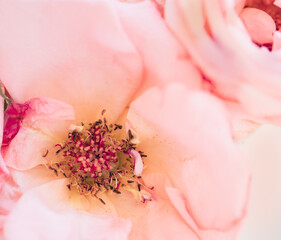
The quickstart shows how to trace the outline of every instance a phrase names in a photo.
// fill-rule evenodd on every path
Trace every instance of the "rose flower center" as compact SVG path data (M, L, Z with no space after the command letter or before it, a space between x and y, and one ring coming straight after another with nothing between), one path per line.
M149 188L145 185L141 175L143 170L143 158L147 156L137 149L131 129L127 131L126 137L121 137L124 130L123 125L113 124L107 124L106 118L102 118L92 123L85 124L83 123L79 126L72 126L67 138L63 143L59 143L55 145L56 159L51 161L47 166L50 170L54 171L57 176L63 176L68 179L68 189L77 191L82 195L92 195L105 204L102 198L102 193L111 191L116 194L121 194L123 190L130 191L140 202L150 201L154 198L153 187ZM49 151L47 150L43 157L46 157Z

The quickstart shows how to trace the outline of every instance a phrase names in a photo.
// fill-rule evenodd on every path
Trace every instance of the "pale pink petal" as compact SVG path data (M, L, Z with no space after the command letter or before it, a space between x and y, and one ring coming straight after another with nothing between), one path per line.
M24 192L30 189L41 185L53 180L57 178L56 174L45 166L38 166L36 167L28 170L22 171L12 170L11 168L11 175L16 184L18 185L22 192Z
M239 98L241 103L247 105L247 111L255 116L259 116L260 114L260 109L263 109L263 112L264 116L280 116L280 102L277 98L272 98L263 94L262 90L255 88L255 86L250 84L242 84L237 94Z
M3 174L0 169L0 234L3 227L4 222L6 221L7 217L17 201L21 195L21 193L17 185L16 185L11 177L4 174Z
M10 144L5 150L3 154L5 163L10 167L19 170L26 170L34 167L38 165L47 163L47 159L43 157L49 147L50 150L55 143L55 142L44 134L38 131L25 127L21 127L19 132Z
M237 225L232 227L231 229L222 231L210 230L202 230L198 229L198 228L189 214L187 209L186 206L187 203L183 196L177 189L171 188L166 188L168 194L172 203L179 213L183 217L186 222L193 230L199 237L199 239L206 240L225 240L225 239L229 240L233 239L233 240L237 239L238 232L238 228L239 230L241 224L238 223Z
M246 0L235 0L235 9L238 14L239 14L244 7Z
M188 92L184 85L178 84L168 85L163 91L156 88L148 91L139 98L133 102L128 117L133 126L142 136L142 148L148 155L147 169L162 171L169 175L172 182L184 195L188 202L188 211L200 229L224 230L232 227L235 222L240 220L245 214L244 210L247 198L249 183L249 175L244 161L233 143L229 124L226 120L226 114L225 110L218 100L206 94L198 92ZM150 132L142 131L147 125L156 130Z
M10 167L20 170L24 170L32 168L40 164L46 163L46 159L44 156L49 148L50 150L56 142L61 140L57 138L61 135L66 134L65 130L68 128L69 121L74 119L74 115L73 108L69 105L52 99L44 98L36 98L24 103L27 107L22 118L18 124L19 130L11 141L8 145L5 145L2 151L5 163ZM10 115L8 121L14 116ZM17 115L15 117L17 120Z
M201 239L204 240L237 240L239 236L239 231L241 227L242 224L237 224L231 229L227 231L206 230L200 232L201 234Z
M280 127L264 124L242 144L240 146L244 154L247 158L250 164L253 178L248 214L241 233L241 240L255 239L260 240L267 239L278 240L281 235L280 223L281 221L281 189L280 185L281 181L281 177L280 173L281 169L281 160L280 162L281 150L280 146L281 138L281 131Z
M273 36L273 48L272 46L273 51L280 50L281 48L281 32L277 31L276 30Z
M143 1L137 4L127 4L121 3L118 5L119 11L124 28L131 40L135 45L142 58L143 64L145 69L144 76L145 81L143 88L150 86L152 84L161 84L172 81L186 82L190 88L196 88L200 87L202 79L199 73L182 47L172 34L161 16L161 12L157 11L154 3L150 1Z
M75 120L75 114L72 106L68 104L49 98L35 98L28 101L27 102L29 109L26 113L24 118L24 122L28 125L32 126L34 128L38 128L47 131L55 122L56 124L60 121Z
M0 130L1 128L0 135L0 141L2 145L3 136L4 120L4 103L3 99L0 99ZM3 159L1 153L0 156L0 169L1 175L6 175L6 177L9 173L9 171Z
M240 16L245 25L245 26L251 37L253 41L259 44L272 43L273 41L273 33L275 32L276 28L275 24L273 20L270 15L263 11L255 8L244 8L240 14Z
M281 7L281 0L275 0L274 2L274 6L275 5L279 7Z
M139 203L132 197L131 193L125 192L117 196L112 196L111 201L116 208L117 214L122 217L132 220L132 229L129 240L152 240L159 239L163 240L178 239L199 240L198 238L191 229L184 221L184 220L173 206L170 201L165 190L165 186L171 186L167 175L160 173L148 173L150 174L143 173L143 179L148 186L154 186L155 192L157 196L157 200L144 203L146 204Z
M158 239L165 240L178 239L199 240L198 238L177 212L168 200L159 199L156 201L148 202L144 205L129 202L124 199L123 204L119 204L118 212L127 212L127 216L133 221L132 231L130 235L130 240L153 240ZM130 195L125 196L130 198Z
M169 197L172 203L177 210L181 215L187 224L189 225L196 235L200 236L200 230L188 212L186 205L186 202L183 195L176 189L169 187L167 187L166 190Z
M18 187L13 180L7 167L3 159L1 153L0 156L0 240L1 238L3 225L9 213L18 199L20 197L21 193ZM0 140L2 143L3 133L3 125L4 105L2 97L0 100L0 130L1 128L0 135Z
M125 33L114 6L114 1L40 1L30 0L26 1L13 0L0 2L0 32L1 58L0 62L1 78L12 97L18 102L24 102L31 98L44 96L54 98L74 106L78 121L98 118L102 109L107 109L110 113L109 117L113 119L119 116L141 83L142 67L139 55Z
M200 240L189 227L185 223L180 216L171 205L164 201L159 200L150 204L148 213L146 217L147 225L145 229L147 235L146 239L150 240L159 239L164 240L177 239Z
M1 155L0 160L0 170L2 173L3 174L8 175L9 173L9 171Z
M4 225L4 235L6 240L22 239L23 236L31 240L45 239L46 240L73 240L85 239L108 240L126 240L130 231L131 225L131 221L116 217L103 215L95 216L82 211L66 210L57 211L57 209L53 208L45 202L39 194L38 189L34 189L25 193L17 203ZM57 186L53 185L54 189Z
M281 87L280 76L280 59L266 49L257 47L250 39L242 24L241 20L236 13L234 7L222 8L222 0L207 1L209 0L193 0L187 1L179 0L173 1L167 0L165 10L165 17L170 27L177 36L200 69L213 86L212 90L224 100L229 100L240 104L240 108L247 112L250 119L258 118L263 121L272 121L275 119L280 119L281 113L281 108L276 106L281 104L280 91ZM269 102L276 102L274 111L268 112L269 104L264 104L258 109L252 109L254 101L259 101L261 95ZM247 94L241 99L241 91L244 91L244 85L253 87L258 94Z
M130 150L129 154L132 155L132 156L134 160L134 174L138 176L142 174L143 170L143 161L141 157L139 152L133 149L131 150Z
M234 133L233 138L238 141L239 141L246 138L247 137L257 129L261 124L257 122L245 119L235 118L232 119L232 123L233 133Z

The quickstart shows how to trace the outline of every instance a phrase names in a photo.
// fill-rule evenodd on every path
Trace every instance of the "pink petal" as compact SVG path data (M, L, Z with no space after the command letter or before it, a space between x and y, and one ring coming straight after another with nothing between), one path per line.
M201 231L201 238L204 240L237 240L240 235L239 234L239 229L241 228L241 224L238 224L231 229L232 230L225 231L207 230Z
M156 201L147 202L144 204L137 203L130 193L125 192L115 197L114 195L111 200L112 204L116 207L117 214L124 218L131 219L133 224L129 240L153 240L158 239L165 240L178 239L199 240L192 230L187 226L182 218L178 213L171 203L165 191L165 186L169 186L167 175L160 173L154 173L148 174L144 173L143 176L145 183L149 186L154 186L155 192L157 199Z
M47 150L52 148L55 142L61 140L56 138L63 134L67 128L70 120L74 120L74 113L72 107L64 103L54 100L46 98L35 98L25 103L28 107L23 116L22 122L17 126L20 128L10 143L2 149L4 160L7 166L20 170L24 170L32 168L40 164L46 163L46 158L43 157Z
M229 240L233 239L233 240L237 239L238 233L238 228L239 230L241 224L238 224L230 229L230 230L223 231L211 230L200 230L195 224L193 220L189 214L187 210L186 205L187 204L184 198L180 192L176 189L172 188L166 188L168 194L170 198L170 199L174 206L185 220L186 222L194 231L199 237L199 239L208 240L225 240L225 239Z
M186 207L186 202L183 195L176 189L169 187L167 187L166 190L169 197L171 201L174 206L184 219L187 224L189 225L196 235L200 236L200 230L188 212L187 208Z
M63 240L81 239L112 240L126 240L128 236L131 226L130 222L131 221L116 217L103 215L97 216L91 215L85 212L81 212L70 210L59 210L50 206L40 195L40 188L38 189L31 190L24 194L8 217L4 227L4 235L6 240L20 239L24 236L28 236L28 239L33 240L41 239L52 240L58 239Z
M9 107L5 113L5 123L3 135L2 147L7 147L15 136L16 136L20 128L20 126L25 115L29 107L28 104L23 104L11 103Z
M18 185L22 192L24 192L30 189L41 185L51 181L55 179L56 177L55 173L49 169L45 166L38 166L31 169L23 171L11 170L11 175L16 184Z
M280 173L281 169L281 163L280 159L281 153L280 143L281 139L281 131L280 127L264 124L252 135L243 142L240 146L244 154L247 158L250 164L253 178L248 214L246 221L245 221L241 236L241 239L274 239L278 240L281 233L280 225L281 219L281 189L280 185L281 181L281 177Z
M18 187L13 180L7 167L3 159L1 153L0 156L0 239L2 234L3 225L9 213L14 206L15 203L18 199L20 197L21 193ZM1 97L0 102L0 128L3 129L3 119L4 107L3 100ZM3 130L0 135L0 140L2 141Z
M207 0L173 1L167 0L165 11L166 20L173 31L178 37L196 63L213 86L213 91L224 100L229 100L240 104L240 108L247 112L250 119L258 118L263 121L272 121L281 117L280 107L275 107L281 103L280 92L281 87L280 80L280 59L275 56L265 49L260 49L250 41L233 7L233 8L222 9L220 0L209 1ZM269 102L273 101L276 102L274 111L268 112L269 105L265 104L258 109L252 109L254 101L258 101L261 95ZM247 100L240 98L240 88L244 89L244 85L250 86L260 93L254 95L248 96Z
M181 216L179 216L175 210L171 205L164 201L159 200L159 201L150 203L148 214L146 217L147 225L145 231L149 235L145 238L149 240L160 239L162 240L179 239L198 240L198 238L186 224L182 220Z
M18 170L26 170L34 167L38 165L47 163L46 159L43 156L49 147L50 150L55 143L51 139L42 133L25 127L21 127L21 129L13 140L3 154L4 156L4 160L7 165L8 166Z
M7 175L5 176L9 175L9 171L3 159L1 153L0 156L0 171L1 175ZM4 102L2 98L0 100L0 129L3 129L4 127ZM0 135L0 141L2 144L3 140L3 130Z
M47 98L41 97L43 98L35 98L28 101L27 103L30 109L28 110L24 119L24 122L31 126L35 128L44 128L44 130L47 130L46 123L50 125L55 122L60 121L74 120L75 118L75 114L73 109L70 105L53 99Z
M172 81L186 82L190 88L198 88L201 84L201 76L182 47L170 31L160 13L156 8L154 3L150 1L142 1L137 4L128 4L120 3L118 6L121 19L124 28L131 40L133 42L141 56L144 65L145 71L144 79L146 80L144 88L149 86L152 84L161 84Z
M148 91L134 102L128 116L130 121L139 133L144 134L143 139L147 139L147 143L143 145L143 149L147 152L149 159L148 169L152 164L154 170L158 169L167 172L173 183L184 195L188 202L188 211L200 229L211 229L224 230L230 228L244 216L249 184L249 176L244 162L233 143L229 125L226 119L226 114L225 110L218 100L206 94L198 92L189 92L183 84L168 85L162 92L156 88ZM156 129L155 133L142 131L146 125ZM153 141L159 141L157 146ZM151 145L153 149L148 150Z
M17 201L21 195L21 193L18 187L14 182L11 177L11 176L4 175L0 169L0 234L3 227L4 222L6 221L7 217Z
M133 149L131 150L130 150L129 154L132 155L132 156L134 160L134 174L138 176L142 174L143 170L143 162L139 152Z
M232 121L232 125L234 134L233 138L238 141L239 141L247 137L257 129L261 124L257 122L251 121L246 119L234 118Z
M107 109L112 119L118 117L128 103L133 94L138 88L141 82L142 67L140 58L124 31L115 9L113 1L61 1L57 2L51 1L26 1L12 0L8 2L0 2L0 36L0 45L2 46L0 66L1 70L1 77L12 97L18 102L24 102L31 98L40 96L51 97L70 104L74 107L78 120L93 119L98 118L102 109Z
M273 51L280 50L281 48L281 32L277 31L276 31L273 36Z
M274 21L271 17L270 15L263 11L255 8L244 8L240 14L240 16L245 25L245 26L251 37L253 41L259 44L272 43L273 41L273 33L275 32L276 28Z
M279 7L281 7L281 0L275 0L274 2L274 6L275 5Z
M2 174L7 175L9 174L9 171L1 155L0 160L0 170Z
M246 2L246 0L235 0L235 9L238 14L239 14L244 7Z

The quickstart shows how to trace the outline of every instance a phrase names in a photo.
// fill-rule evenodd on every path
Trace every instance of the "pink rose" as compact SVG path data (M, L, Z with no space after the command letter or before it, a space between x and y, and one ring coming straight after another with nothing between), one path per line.
M246 211L249 186L249 176L245 163L233 142L231 128L225 107L217 98L201 90L201 76L185 51L168 28L162 16L161 5L148 1L129 3L114 1L11 1L0 2L0 60L1 78L13 102L5 113L2 150L0 185L0 226L4 240L25 239L115 239L152 239L235 239ZM106 165L110 160L101 159L97 166L91 163L88 147L95 149L90 151L106 153L94 142L90 145L85 133L96 137L100 134L85 127L89 122L96 125L104 108L108 123L122 124L121 138L136 141L126 152L123 147L118 151L125 156L131 156L133 163L130 169L135 174L134 181L140 181L137 176L141 176L144 182L137 188L127 187L132 183L117 185L123 181L119 176L114 191L102 189L97 198L93 196L90 188L82 194L77 193L78 180L74 184L68 179L77 178L76 172L99 174L98 165L104 170L103 177L115 168L122 170L123 165ZM108 137L106 141L115 149L118 138L104 130ZM60 153L70 131L69 140L74 148ZM78 141L73 135L80 131L84 140ZM70 164L65 172L66 165L57 160L59 156ZM110 150L111 159L119 159L115 152ZM81 154L70 157L79 147ZM81 162L79 171L74 169L77 162ZM62 176L70 171L73 175ZM125 172L123 178L129 177ZM57 162L60 167L54 168ZM141 155L141 150L147 157Z

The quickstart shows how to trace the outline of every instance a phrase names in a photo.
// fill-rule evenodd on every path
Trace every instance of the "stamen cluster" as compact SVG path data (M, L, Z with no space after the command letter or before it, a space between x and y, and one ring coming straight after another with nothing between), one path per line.
M132 192L138 191L141 201L152 200L151 189L146 187L140 176L135 176L134 171L135 164L134 159L130 153L132 150L136 151L136 144L131 144L133 136L129 129L126 139L121 138L121 133L122 125L114 124L108 125L105 117L93 123L85 124L81 122L81 126L73 126L68 135L68 139L63 144L55 144L57 159L48 165L49 169L53 170L57 175L61 174L70 181L67 186L69 190L76 189L81 194L88 195L92 195L98 198L104 204L106 203L99 197L99 193L104 192L111 191L117 194L121 194L120 188L123 188ZM147 157L140 151L137 152L143 157Z

